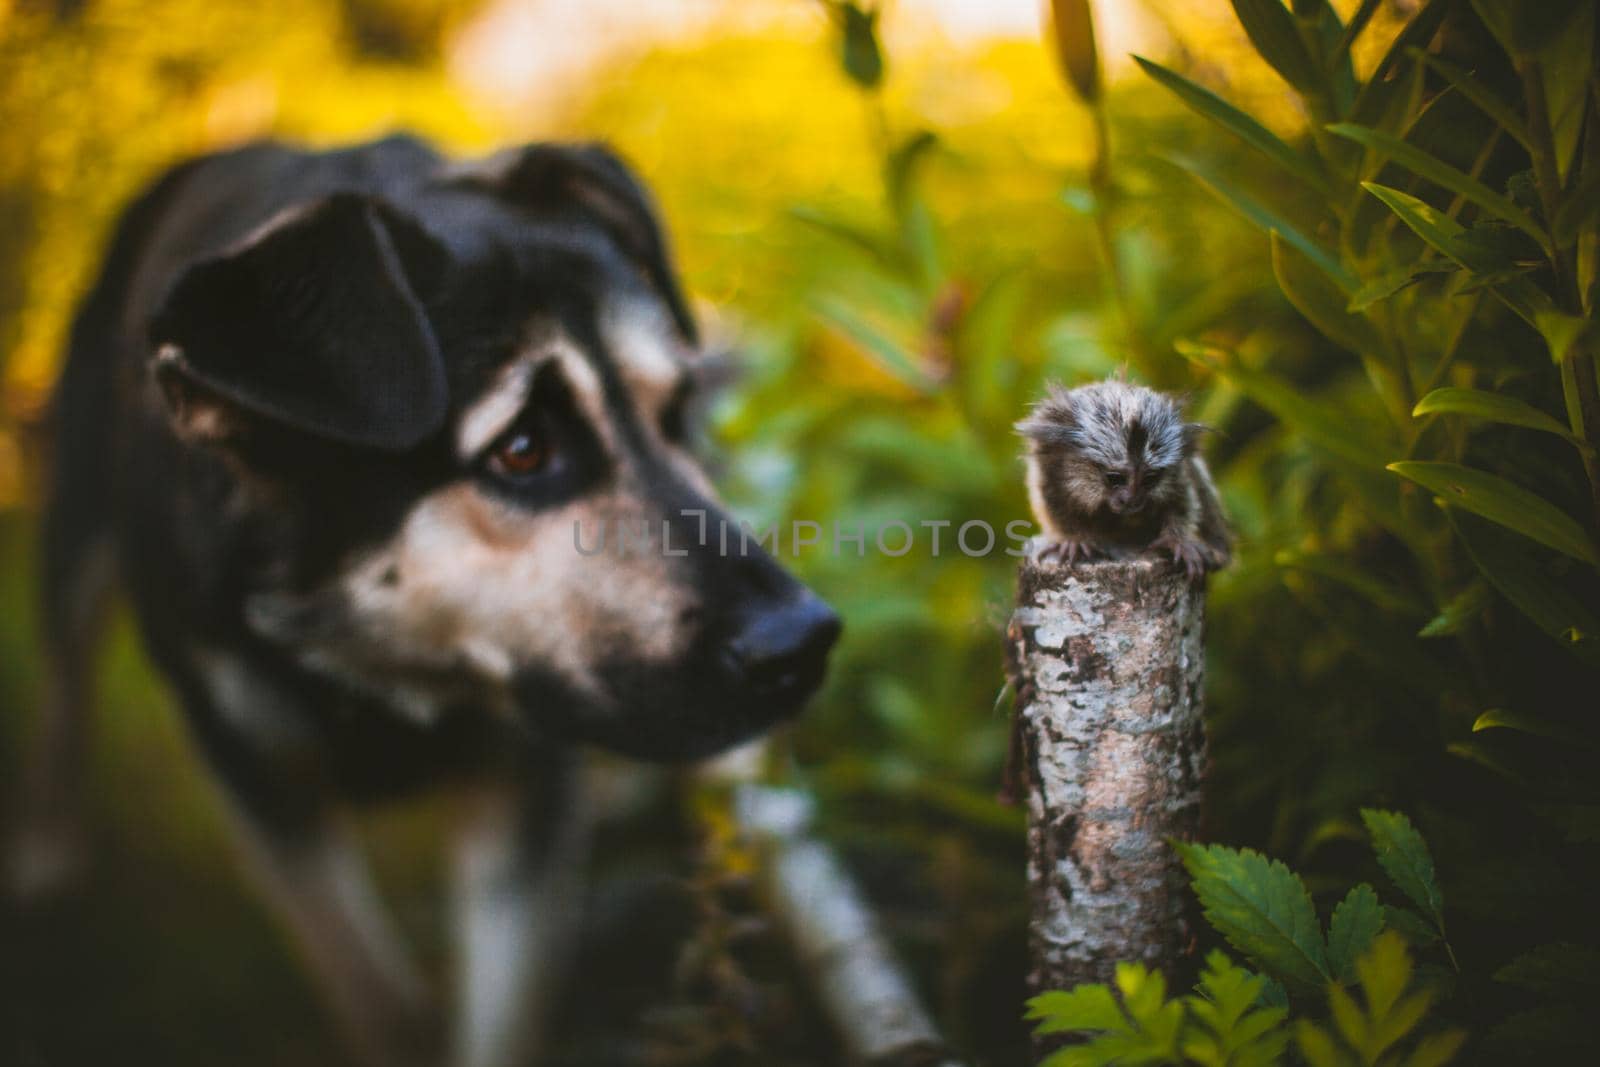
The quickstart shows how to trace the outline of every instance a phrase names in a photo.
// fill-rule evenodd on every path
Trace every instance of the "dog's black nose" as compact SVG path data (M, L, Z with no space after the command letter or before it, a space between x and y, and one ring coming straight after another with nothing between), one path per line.
M839 618L821 599L807 593L796 600L762 612L750 619L725 649L727 661L746 683L760 693L773 696L804 695L821 681L828 654L840 634L842 626Z

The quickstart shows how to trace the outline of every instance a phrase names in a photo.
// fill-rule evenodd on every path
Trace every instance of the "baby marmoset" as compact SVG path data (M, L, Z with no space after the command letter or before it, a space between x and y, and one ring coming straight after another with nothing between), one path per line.
M1052 384L1047 394L1015 428L1027 439L1027 481L1032 508L1050 544L1041 556L1069 562L1098 555L1127 556L1151 549L1166 551L1194 577L1226 564L1230 557L1230 538L1217 493L1196 443L1202 428L1185 421L1178 400L1159 392L1115 379L1071 389Z

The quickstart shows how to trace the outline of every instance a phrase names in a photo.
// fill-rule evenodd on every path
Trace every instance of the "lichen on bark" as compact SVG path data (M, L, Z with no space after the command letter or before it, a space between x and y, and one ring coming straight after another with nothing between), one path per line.
M1192 943L1192 908L1181 864L1167 841L1193 839L1198 828L1205 741L1202 715L1204 588L1166 560L1155 557L1059 565L1039 562L1036 542L1021 566L1016 610L1008 630L1008 661L1016 688L1020 752L1028 806L1028 873L1031 901L1029 985L1033 992L1112 980L1116 962L1131 959L1168 972L1187 955Z

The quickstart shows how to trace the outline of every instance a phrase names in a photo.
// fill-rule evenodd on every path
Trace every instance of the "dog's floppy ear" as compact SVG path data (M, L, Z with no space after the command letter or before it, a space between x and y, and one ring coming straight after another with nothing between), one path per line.
M698 331L671 264L667 241L648 192L626 164L607 146L596 143L546 143L529 145L495 157L469 176L469 183L489 186L499 197L531 213L555 215L576 212L599 224L643 273L666 304L682 336L692 344L697 343Z
M436 241L391 206L358 194L336 194L271 225L225 254L196 264L179 277L151 324L150 337L157 350L154 370L181 434L222 441L254 418L346 444L398 452L417 445L441 426L448 411L448 391L441 354L421 302L443 273L446 253Z

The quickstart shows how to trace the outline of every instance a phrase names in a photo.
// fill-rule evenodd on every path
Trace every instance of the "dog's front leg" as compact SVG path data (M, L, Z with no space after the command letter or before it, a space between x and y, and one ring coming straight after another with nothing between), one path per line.
M285 698L266 677L240 670L239 664L213 656L201 687L182 686L195 735L223 789L226 809L247 866L277 917L289 930L354 1054L373 1067L438 1067L444 1055L443 1025L427 986L395 931L371 880L361 848L333 808L315 792L315 786L283 771L240 723L284 723Z
M591 824L576 758L567 752L541 752L519 765L516 775L496 782L476 794L461 833L457 852L455 905L460 977L455 1054L458 1067L521 1067L538 1059L551 1005L574 948Z

